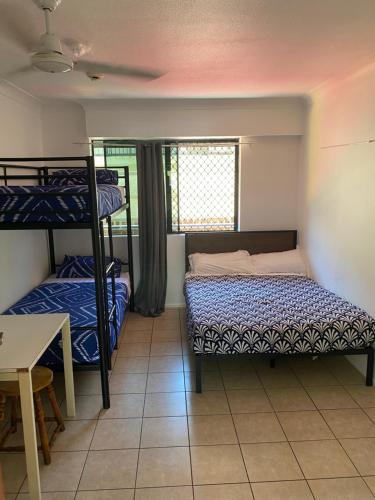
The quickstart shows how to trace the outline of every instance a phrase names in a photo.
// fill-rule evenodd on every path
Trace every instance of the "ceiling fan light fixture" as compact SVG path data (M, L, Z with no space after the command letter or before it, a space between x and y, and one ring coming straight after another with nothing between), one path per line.
M73 70L73 61L62 54L58 52L51 52L47 53L36 53L31 56L31 62L33 67L39 70L44 72L55 73L60 73L67 72Z

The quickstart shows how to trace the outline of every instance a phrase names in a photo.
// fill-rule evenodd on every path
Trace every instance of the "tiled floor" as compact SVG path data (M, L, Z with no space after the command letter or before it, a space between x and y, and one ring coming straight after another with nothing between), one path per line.
M342 357L313 360L296 358L282 359L273 370L261 359L228 358L204 362L203 394L194 393L194 364L185 340L183 311L169 310L160 318L154 320L131 315L121 338L121 345L114 357L114 367L110 377L111 408L106 411L101 410L99 372L76 373L77 417L66 423L66 431L58 436L53 448L52 465L41 465L43 500L192 500L282 500L327 499L364 500L375 496L375 388L365 388L362 376ZM9 454L1 453L8 499L27 499L24 454ZM56 376L57 393L63 398L62 377ZM23 436L12 436L14 443Z

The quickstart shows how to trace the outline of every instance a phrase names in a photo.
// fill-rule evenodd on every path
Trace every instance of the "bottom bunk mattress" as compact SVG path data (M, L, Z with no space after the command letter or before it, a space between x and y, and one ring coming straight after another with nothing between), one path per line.
M375 339L375 320L364 311L325 289L307 277L292 275L262 275L200 276L188 274L185 281L184 290L187 308L187 330L192 349L197 354L276 353L280 354L305 353L319 354L331 351L344 351L369 347Z
M56 279L50 278L34 289L3 313L8 315L29 314L60 313L65 312L70 314L73 364L99 364L99 355L97 331L95 284L93 279ZM116 307L117 311L116 320L118 333L124 320L129 301L130 291L127 273L123 273L120 278L116 278ZM63 360L61 333L53 341L40 359L40 364L50 366L62 366ZM113 350L116 340L116 328L111 322L110 331L110 337L111 349ZM109 285L108 301L110 309L112 305L111 288ZM94 327L94 329L80 329L87 326Z

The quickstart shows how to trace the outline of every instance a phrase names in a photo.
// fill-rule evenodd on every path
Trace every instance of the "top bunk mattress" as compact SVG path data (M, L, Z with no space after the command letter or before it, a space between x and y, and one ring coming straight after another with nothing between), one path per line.
M72 186L0 186L0 222L45 223L90 222L90 212L89 189L87 185L74 185ZM119 209L124 201L124 189L118 186L101 184L97 185L98 201L98 211L99 217L107 216Z
M314 281L304 276L292 275L275 276L267 275L194 276L186 276L184 288L187 310L188 336L195 354L275 353L286 354L311 352L317 354L330 351L360 349L370 346L375 338L375 320L364 311L320 286Z

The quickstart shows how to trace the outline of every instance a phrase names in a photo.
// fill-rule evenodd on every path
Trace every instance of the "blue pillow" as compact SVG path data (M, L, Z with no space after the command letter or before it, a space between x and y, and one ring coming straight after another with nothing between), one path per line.
M63 263L58 267L56 275L57 278L92 278L95 276L94 269L94 258L91 256L73 256L65 255ZM122 264L120 259L114 257L115 267L115 276L116 278L120 277L121 269ZM110 257L106 257L106 263L109 264L110 262Z
M87 170L83 168L69 168L56 171L52 173L52 177L49 178L48 184L57 186L78 185L85 185L88 183L87 174ZM118 173L116 170L102 169L96 169L96 178L97 184L103 184L118 185Z

